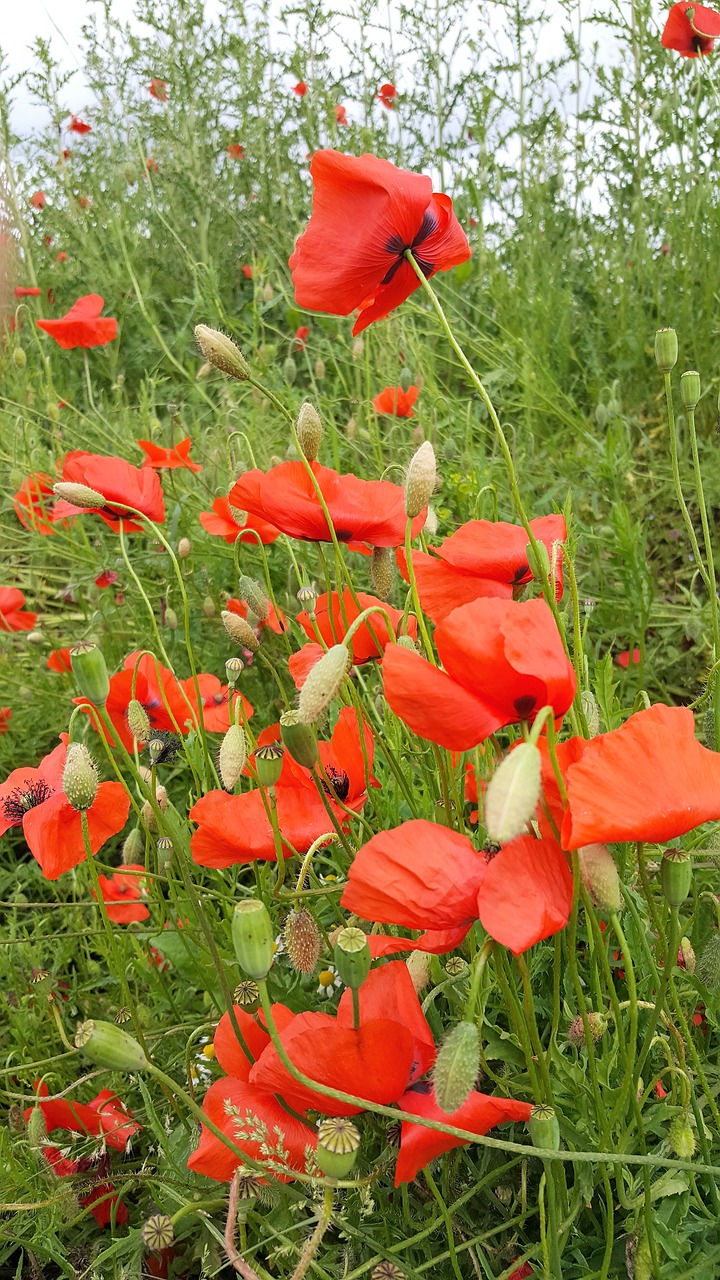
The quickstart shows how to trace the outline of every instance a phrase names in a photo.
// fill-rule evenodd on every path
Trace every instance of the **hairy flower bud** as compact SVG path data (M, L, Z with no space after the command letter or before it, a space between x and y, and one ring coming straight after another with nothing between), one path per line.
M694 1156L696 1148L696 1133L690 1122L689 1116L687 1112L676 1116L672 1121L668 1130L667 1139L669 1147L678 1158L688 1160Z
M177 553L179 559L186 559L190 556L192 549L192 545L190 539L186 537L182 537L178 542Z
M696 968L697 977L701 984L711 992L720 992L720 934L712 933L702 950L699 957Z
M288 386L292 385L295 381L297 376L297 364L293 357L289 354L283 363L282 370L283 379Z
M245 974L255 981L264 980L272 966L274 954L274 942L271 918L263 903L257 899L244 899L234 906L231 929L233 944L238 963Z
M314 407L309 401L304 401L299 411L296 427L299 444L302 452L307 460L311 462L317 459L323 434L323 427L319 415Z
M107 499L98 491L81 483L60 481L54 485L53 490L57 497L65 500L78 508L89 510L94 510L105 507Z
M13 351L13 363L18 370L22 370L25 369L27 361L26 354L22 347L16 346Z
M321 381L325 378L326 368L324 360L320 357L318 357L315 362L314 370L316 379Z
M78 743L69 744L63 774L63 790L70 804L75 810L84 811L91 807L97 795L99 781L97 769L86 746Z
M27 1136L30 1147L35 1151L40 1151L47 1137L47 1126L44 1114L40 1106L35 1104L28 1119L27 1126Z
M238 595L248 606L258 619L265 621L269 615L269 601L263 588L256 580L246 575L242 575L239 580L238 587Z
M592 691L586 690L581 692L581 704L586 720L590 737L596 737L600 731L600 711L598 702Z
M676 331L670 328L656 330L654 351L657 367L662 372L670 372L676 364L678 357L678 341Z
M341 1116L324 1119L318 1127L318 1141L316 1156L318 1167L326 1176L335 1180L347 1177L354 1165L361 1142L360 1132L349 1118Z
M584 885L596 903L602 908L611 912L619 911L623 903L620 880L615 862L606 844L595 843L581 848L578 852L579 866Z
M685 968L687 972L691 975L695 973L697 965L695 951L690 940L687 936L683 936L680 941L678 960L678 965Z
M431 979L431 957L427 952L415 951L408 956L406 963L415 991L419 996L428 986Z
M226 791L232 791L242 774L246 761L247 754L245 733L239 725L232 724L225 734L219 749L218 758L218 767L223 786Z
M435 454L431 443L426 440L414 454L408 467L405 484L405 511L408 518L413 519L421 513L428 503L434 490L437 476Z
M292 710L280 714L280 729L282 741L292 758L303 767L312 769L318 760L318 748L316 736L312 726L301 723L298 713Z
M82 643L71 649L71 659L72 671L80 694L96 706L104 706L109 695L110 686L107 668L102 652L96 645L89 643Z
M535 812L540 795L542 758L539 749L531 743L523 742L506 756L489 782L485 795L485 823L488 835L494 841L502 845L526 831L528 823Z
M88 1020L78 1026L75 1037L75 1044L94 1065L120 1071L144 1071L148 1065L148 1060L142 1048L134 1038L115 1024L102 1021Z
M319 959L322 947L322 936L313 915L305 906L290 912L285 921L283 933L286 951L293 969L302 974L313 975Z
M259 650L260 644L255 632L246 619L237 614L230 611L222 611L221 616L224 627L230 638L243 648L255 653Z
M136 865L139 861L143 853L145 845L145 840L143 834L137 826L130 831L123 844L122 851L122 861L124 865Z
M204 616L208 618L214 617L216 613L216 606L211 596L208 595L204 597L202 604L202 611Z
M132 735L137 743L146 743L151 733L150 721L146 709L137 699L133 697L128 704L126 715L128 726Z
M370 564L370 578L373 589L378 597L384 600L388 599L392 590L395 574L394 558L389 548L381 547L373 548Z
M226 335L205 325L198 325L195 329L195 336L199 349L207 361L216 368L232 377L242 381L248 380L251 372L244 356L234 342Z
M437 1105L448 1114L452 1114L462 1106L475 1084L480 1064L480 1050L478 1030L474 1023L461 1021L449 1032L439 1050L433 1070L433 1081Z
M325 653L311 669L300 691L298 705L298 714L300 722L306 724L314 724L322 715L339 692L348 670L351 661L347 648L340 643L328 649Z
M177 630L178 624L178 617L176 611L171 607L166 607L165 612L164 623L168 630L173 631Z

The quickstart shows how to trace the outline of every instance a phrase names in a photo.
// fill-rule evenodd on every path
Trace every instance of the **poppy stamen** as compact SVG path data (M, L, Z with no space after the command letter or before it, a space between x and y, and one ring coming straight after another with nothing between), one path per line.
M27 812L48 800L54 794L53 789L43 779L31 782L24 787L20 786L15 788L5 799L2 806L4 815L8 821L14 824L20 824Z
M530 695L525 695L515 700L514 705L520 720L528 720L536 704L536 698Z
M327 794L343 801L347 799L350 787L349 777L345 771L329 765L325 770L328 781L323 783L323 787Z

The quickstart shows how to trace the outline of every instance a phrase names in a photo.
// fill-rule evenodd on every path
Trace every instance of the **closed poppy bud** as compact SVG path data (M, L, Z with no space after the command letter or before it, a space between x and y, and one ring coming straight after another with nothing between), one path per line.
M538 581L548 580L551 575L551 568L550 559L547 548L543 542L536 541L535 546L528 543L525 550L528 565L533 576Z
M407 393L408 392L413 381L412 373L406 365L400 373L399 384L403 392Z
M583 711L585 715L589 736L593 737L597 736L600 730L600 711L598 702L594 694L590 691L583 691L581 694L581 703Z
M370 565L370 578L373 589L379 598L386 600L391 593L394 581L394 558L389 548L383 547L373 548Z
M295 382L297 374L297 365L292 356L288 356L283 363L282 369L283 379L287 385L291 385Z
M24 349L20 347L15 347L13 351L13 363L18 370L23 370L26 366L27 361Z
M275 786L281 775L284 753L283 746L277 743L271 743L258 748L254 756L256 772L261 785L268 788Z
M309 401L305 401L301 406L298 416L296 427L300 447L306 459L311 462L317 459L323 434L323 427L319 416L315 408Z
M313 974L320 956L322 945L322 936L313 915L305 906L290 912L285 922L283 933L286 950L293 969L302 974L309 975Z
M420 951L414 951L409 956L406 963L415 991L419 995L428 987L431 977L431 958L428 953Z
M418 647L415 641L409 635L402 635L397 638L397 646L410 650L414 652L418 652Z
M143 853L145 846L145 839L143 834L137 826L130 831L123 844L122 851L122 861L124 865L137 865Z
M326 373L326 368L325 363L322 358L318 357L315 363L314 370L316 379L323 380Z
M334 961L338 974L344 985L354 990L359 989L366 980L370 972L372 961L369 945L363 931L356 927L350 926L342 929L336 938L334 950Z
M148 1060L142 1048L134 1038L115 1024L101 1021L88 1020L78 1026L75 1037L75 1044L94 1065L115 1070L132 1072L145 1070L148 1065Z
M710 936L701 953L698 961L696 971L698 979L709 991L714 992L720 990L720 934L715 933Z
M689 410L693 410L696 406L701 396L701 384L699 372L693 371L687 371L681 375L680 382L681 399L684 407Z
M684 935L680 941L678 964L682 963L682 968L683 966L690 975L694 974L696 969L696 956L695 951L689 938Z
M234 342L226 335L205 325L198 325L195 329L195 337L201 352L207 361L216 368L232 377L243 381L248 379L250 375L250 370L244 356Z
M97 795L99 781L97 769L86 746L78 743L68 747L63 774L63 790L71 806L78 811L85 811L91 807Z
M437 1105L448 1114L452 1114L462 1106L475 1084L480 1064L480 1050L478 1030L474 1023L461 1021L447 1035L438 1053L433 1070L433 1081Z
M185 559L189 557L191 553L192 547L191 541L186 537L184 537L179 540L177 550L178 557L181 559Z
M338 1116L329 1118L323 1121L318 1128L316 1158L318 1166L326 1176L335 1180L345 1178L351 1171L355 1163L361 1140L360 1131L347 1117Z
M218 754L218 767L223 786L228 791L232 791L242 774L246 761L247 754L245 733L240 726L233 723L224 735Z
M339 692L346 675L351 657L343 644L331 646L327 651L311 669L300 691L299 697L298 712L300 723L313 724L319 719Z
M528 823L535 812L540 794L542 757L538 748L531 743L523 742L506 756L488 784L485 796L485 823L488 836L501 846L526 831Z
M667 1137L669 1147L679 1159L691 1159L695 1153L696 1147L696 1140L695 1131L690 1123L688 1114L684 1113L675 1117L669 1127Z
M169 630L174 631L178 628L178 618L175 610L171 607L167 607L165 611L165 625Z
M234 949L239 966L250 978L256 981L264 980L272 966L274 954L274 942L271 918L263 903L256 899L246 899L236 904L233 913L231 930Z
M623 903L620 880L615 861L606 845L598 843L582 847L578 852L580 870L584 885L598 905L608 911L613 912L619 911Z
M222 611L221 616L223 624L227 633L237 644L253 653L258 651L260 644L255 632L246 619L237 614L230 611Z
M282 714L280 718L280 729L282 740L290 755L295 761L305 768L312 769L318 759L318 751L317 740L313 728L309 725L301 723L297 712L289 711Z
M254 579L246 575L241 575L238 585L238 592L239 596L259 620L266 620L269 615L269 604L268 599L261 585Z
M432 445L429 441L425 441L413 456L408 467L405 484L405 513L409 519L414 519L420 514L429 502L435 487L437 476L435 455Z
M205 617L210 618L214 617L216 612L216 607L212 597L208 595L203 599L202 606L202 611Z
M665 851L661 860L660 875L663 892L667 903L672 909L679 909L685 901L690 891L692 880L693 869L691 856L684 850L674 848Z
M28 1119L27 1126L27 1136L30 1147L37 1152L42 1148L47 1136L47 1126L44 1114L40 1106L36 1105L32 1110Z
M84 484L77 482L67 482L59 481L53 487L53 491L57 497L65 500L78 508L93 510L104 507L106 503L105 497L96 490Z
M133 737L139 743L147 742L151 732L150 722L145 707L134 697L128 704L126 715L128 726Z
M654 348L657 367L662 372L670 372L674 367L678 358L678 341L676 331L671 328L664 328L656 331Z
M109 695L110 685L106 663L101 650L95 644L81 644L71 649L71 659L72 671L80 694L96 706L104 706Z
M230 688L234 688L244 668L244 664L241 659L236 657L227 660L225 664L226 677Z
M558 1120L554 1109L545 1103L533 1106L528 1123L528 1127L533 1145L538 1148L555 1151L559 1150L560 1144L560 1133Z
M264 302L268 303L272 302L275 296L273 286L268 282L263 286L262 293L262 297Z

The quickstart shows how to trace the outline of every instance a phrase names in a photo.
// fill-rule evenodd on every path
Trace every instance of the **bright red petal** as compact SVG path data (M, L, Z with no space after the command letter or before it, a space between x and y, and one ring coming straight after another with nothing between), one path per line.
M436 1103L434 1091L422 1087L406 1092L399 1101L400 1108L422 1117L464 1129L482 1136L498 1124L513 1121L528 1121L532 1109L530 1104L515 1100L488 1096L473 1090L467 1100L455 1113L447 1114ZM409 1122L402 1122L401 1140L395 1175L395 1186L410 1181L436 1157L458 1146L467 1145L467 1142Z
M385 697L390 707L413 732L452 750L469 750L508 722L507 714L492 705L487 705L446 673L434 667L422 656L398 645L389 645L384 654L382 668Z
M85 854L80 813L71 807L64 793L60 791L41 804L29 810L23 820L23 828L28 845L47 879L55 879L84 860ZM131 800L123 785L117 782L101 783L95 801L87 813L91 848L93 855L112 837L125 827Z
M489 935L518 956L539 941L555 934L566 926L572 906L572 877L565 855L553 839L538 840L531 836L521 836L507 844L489 862L477 898L479 919Z
M306 1167L306 1148L315 1149L317 1142L316 1130L295 1118L271 1095L242 1081L227 1077L212 1084L203 1102L203 1110L219 1129L250 1157L263 1163L262 1138L242 1135L265 1125L269 1146L277 1143L276 1127L280 1131L290 1167L303 1172ZM241 1161L210 1131L203 1126L199 1144L188 1160L188 1169L218 1181L229 1181ZM285 1183L290 1178L268 1169L267 1175ZM228 1114L228 1107L232 1107L236 1114Z

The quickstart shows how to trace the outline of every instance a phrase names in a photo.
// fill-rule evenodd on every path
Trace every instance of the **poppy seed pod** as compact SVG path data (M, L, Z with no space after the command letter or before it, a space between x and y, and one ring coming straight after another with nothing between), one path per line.
M445 1113L452 1114L462 1106L475 1085L480 1063L480 1050L478 1030L474 1023L461 1021L447 1035L439 1051L433 1070L433 1081L437 1104Z
M63 499L76 507L89 510L94 510L106 506L106 499L100 492L84 484L77 482L69 482L59 481L53 487L53 491L57 497Z
M290 912L286 919L283 934L287 954L293 969L302 974L309 975L313 974L319 959L322 946L322 936L315 920L310 911L305 906Z
M199 349L207 361L216 368L232 377L242 381L248 380L250 373L250 369L242 353L233 341L226 335L205 325L198 325L195 329L195 336Z
M132 735L136 742L141 743L147 742L151 732L150 722L145 707L134 697L128 704L126 715L128 726Z
M699 372L693 371L687 371L682 374L680 380L680 385L681 397L683 405L687 410L694 410L701 397L701 384Z
M540 795L542 758L539 749L531 743L523 742L506 756L488 784L485 796L485 823L488 836L501 846L523 833L535 812Z
M63 774L63 790L71 806L78 811L85 811L91 807L97 795L99 781L97 769L86 746L76 743L68 747Z
M676 331L671 328L664 328L656 331L654 348L656 364L660 372L670 372L674 367L678 358L678 341Z
M264 904L259 899L245 899L235 905L233 913L231 929L234 950L239 966L247 976L257 982L265 979L272 965L274 956L274 942L271 918Z
M142 1048L134 1038L115 1024L102 1021L87 1020L78 1026L74 1043L94 1065L114 1070L134 1072L146 1070L148 1064L148 1060Z
M228 682L229 688L234 688L244 668L244 662L237 656L227 660L225 664L226 677Z
M370 578L373 589L381 599L387 599L391 593L394 581L395 573L394 558L389 548L377 548L373 548L370 564Z
M361 1140L360 1131L347 1117L338 1116L326 1119L319 1125L316 1158L319 1168L326 1176L335 1180L345 1178L351 1171L355 1163Z
M223 610L221 614L222 621L226 631L230 638L243 648L255 653L259 650L260 644L255 632L246 619L235 613Z
M298 714L300 722L306 724L314 724L322 715L339 692L351 662L347 648L340 643L330 647L311 669L299 693Z
M341 929L335 941L334 954L335 967L344 985L354 990L359 989L366 980L370 972L372 961L369 945L363 931L354 925Z
M557 1151L560 1146L560 1133L558 1120L555 1110L549 1105L542 1103L532 1107L528 1125L531 1139L535 1147L548 1150Z
M437 476L435 454L431 443L426 440L414 454L408 467L405 484L405 513L410 520L420 515L430 500L435 487Z
M301 405L297 420L296 429L300 448L306 459L311 462L317 459L323 434L323 427L319 415L314 407L308 400Z
M293 711L283 712L280 718L280 729L282 740L290 755L295 761L305 768L312 769L318 759L318 751L317 740L313 728L309 725L301 723L297 712Z
M218 758L218 766L223 785L226 791L232 791L240 777L245 766L247 754L245 733L239 725L232 724L225 734L219 749Z
M105 706L110 692L110 683L106 663L101 650L95 644L83 643L71 649L71 661L72 671L80 694L95 706Z
M315 604L317 600L317 592L313 586L305 585L299 588L296 594L296 598L309 617L313 618L315 611Z
M282 771L284 752L283 746L277 743L272 743L261 746L256 750L254 758L258 779L261 785L268 788L275 786L279 780Z
M242 575L239 580L238 587L238 595L248 606L258 619L265 621L269 614L269 602L266 594L261 585L254 579L246 575Z
M621 909L623 902L619 875L612 855L605 844L595 843L580 848L578 852L579 867L584 885L598 905L608 911L615 912Z
M175 1238L174 1226L172 1220L168 1215L157 1213L145 1221L141 1229L141 1239L145 1248L158 1253L171 1247Z
M679 909L687 898L692 884L693 867L691 855L680 848L674 848L665 851L661 860L660 877L663 891L667 904L674 909Z

